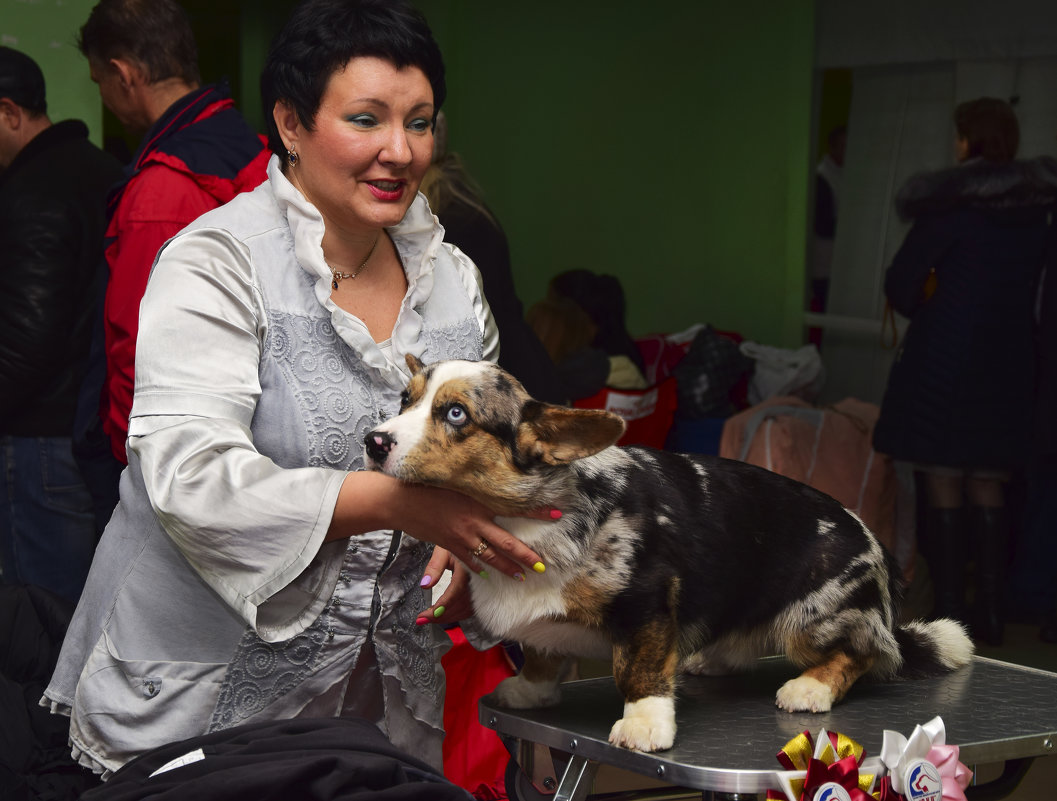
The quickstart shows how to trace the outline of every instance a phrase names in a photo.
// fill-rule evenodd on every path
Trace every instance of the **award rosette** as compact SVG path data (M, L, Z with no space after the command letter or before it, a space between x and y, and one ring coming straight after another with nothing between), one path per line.
M879 797L873 790L876 774L859 772L867 753L860 744L842 734L828 732L823 728L815 741L808 730L789 741L775 756L786 770L776 774L781 786L781 790L769 790L766 797L770 801L870 801Z
M917 726L908 739L891 730L884 730L881 759L888 772L881 782L881 801L895 801L900 798L909 801L966 801L965 790L972 777L972 771L959 761L959 747L946 744L944 723L939 716L925 724Z

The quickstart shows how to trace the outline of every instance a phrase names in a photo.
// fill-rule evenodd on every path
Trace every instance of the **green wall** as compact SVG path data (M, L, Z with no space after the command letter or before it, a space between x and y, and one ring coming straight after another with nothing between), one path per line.
M21 0L0 0L0 44L20 50L36 60L45 76L49 117L54 121L73 118L81 119L89 126L92 142L102 145L102 109L97 89L90 79L88 66L76 47L76 38L79 29L97 0L38 0L32 3Z
M463 155L508 233L517 288L526 307L542 297L551 275L578 267L618 275L628 294L628 324L633 334L676 331L703 321L768 344L795 346L802 342L803 276L809 190L814 154L812 118L814 0L661 0L647 5L638 0L534 0L528 3L487 0L416 0L431 22L448 64L450 147ZM101 111L96 90L72 42L96 0L0 0L0 34L10 46L21 46L44 65L54 116L86 119L99 142ZM256 90L261 59L292 0L185 0L199 39L204 80L230 77L237 101L255 126L262 121Z
M450 148L461 153L508 232L519 293L527 306L542 296L550 276L578 266L619 276L628 295L628 322L633 334L676 331L701 321L771 344L799 345L802 337L803 271L812 150L813 0L749 0L741 3L536 0L530 4L482 0L418 0L442 45L448 67Z

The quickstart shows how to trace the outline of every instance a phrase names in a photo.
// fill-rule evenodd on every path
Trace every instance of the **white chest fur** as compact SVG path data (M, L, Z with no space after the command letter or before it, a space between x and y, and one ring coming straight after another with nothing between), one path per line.
M611 655L611 642L604 633L564 619L567 613L563 598L563 587L576 578L552 563L542 575L528 570L524 581L515 580L497 572L489 572L487 577L471 576L471 585L475 614L481 625L495 636L531 645L541 650L606 659ZM535 548L541 545L541 540L546 539L549 552L553 553L555 527L560 524L542 523L524 518L499 518L497 522L528 545Z

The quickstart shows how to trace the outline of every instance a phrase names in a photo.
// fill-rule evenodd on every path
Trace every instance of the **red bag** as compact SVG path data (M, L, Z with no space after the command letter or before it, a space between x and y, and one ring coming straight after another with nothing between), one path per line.
M504 776L510 756L495 731L483 727L478 721L478 699L493 691L501 680L515 674L503 646L497 645L483 652L475 649L467 640L461 628L453 627L447 631L454 645L441 659L446 677L446 689L443 720L446 734L443 745L443 765L445 778L471 792L477 799L507 799Z
M592 396L574 401L574 407L588 409L603 409L624 418L627 428L617 445L642 445L662 450L673 422L678 399L676 380L670 377L657 385L644 390L619 390L606 388Z

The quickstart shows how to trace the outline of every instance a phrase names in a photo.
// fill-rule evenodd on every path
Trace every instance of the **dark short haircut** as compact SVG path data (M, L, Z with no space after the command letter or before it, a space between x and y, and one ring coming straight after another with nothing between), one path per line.
M958 136L964 138L968 144L967 158L980 158L994 162L1009 162L1015 158L1019 145L1019 126L1015 112L1010 104L1000 99L985 97L959 104L955 109L954 120Z
M0 98L6 98L35 115L46 113L47 108L44 76L38 64L30 57L22 52L6 46L0 46Z
M406 0L304 0L296 8L271 45L261 77L261 93L269 147L282 158L286 151L273 117L274 104L280 100L290 103L304 127L311 131L326 87L333 74L355 57L374 57L384 59L399 68L417 67L424 73L432 88L435 113L439 111L446 94L445 73L441 52L423 15Z
M135 61L146 70L148 81L152 83L172 78L177 78L194 85L200 81L196 43L187 12L174 0L100 0L80 30L77 44L82 54L91 62L104 63L115 58Z

